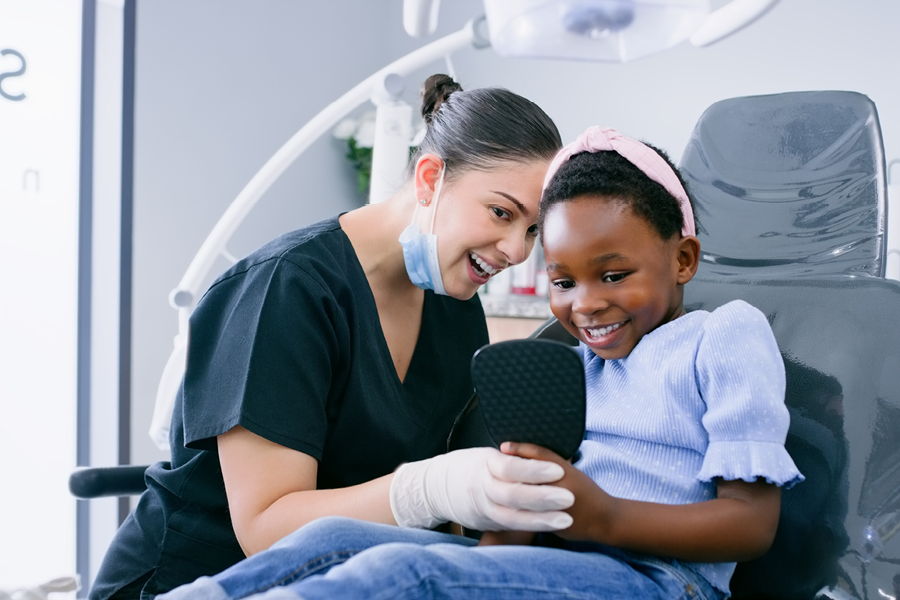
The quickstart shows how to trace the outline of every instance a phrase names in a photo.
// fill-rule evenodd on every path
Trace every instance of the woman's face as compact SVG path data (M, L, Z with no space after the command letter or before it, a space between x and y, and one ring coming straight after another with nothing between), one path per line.
M524 261L532 251L537 235L537 218L543 180L549 165L550 160L522 163L505 161L486 171L471 170L466 172L450 184L445 184L439 196L433 231L438 237L438 255L444 287L448 295L458 299L469 299L493 275L510 266Z

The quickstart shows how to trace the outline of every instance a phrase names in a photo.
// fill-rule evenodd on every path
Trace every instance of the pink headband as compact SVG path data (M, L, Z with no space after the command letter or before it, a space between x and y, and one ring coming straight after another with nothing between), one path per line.
M661 185L678 200L683 215L684 225L682 231L683 236L696 235L693 215L688 197L676 174L661 156L643 143L623 135L612 129L604 129L597 126L589 128L571 143L562 148L553 159L544 180L543 189L547 188L551 180L562 164L574 155L584 152L615 151L637 167L651 179Z

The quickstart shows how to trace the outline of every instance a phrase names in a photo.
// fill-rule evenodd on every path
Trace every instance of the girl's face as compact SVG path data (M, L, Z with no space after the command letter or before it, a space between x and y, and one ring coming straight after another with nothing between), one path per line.
M684 314L682 286L695 274L699 255L699 244L694 236L663 240L650 224L622 203L591 195L553 205L545 216L543 238L550 284L550 303L552 312L571 334L590 347L595 354L605 359L626 358L646 333Z
M486 171L468 171L450 184L445 184L439 198L433 232L438 235L438 255L444 287L448 295L458 299L469 299L493 275L510 266L524 261L532 250L537 236L537 218L543 180L550 160L524 163L504 162Z

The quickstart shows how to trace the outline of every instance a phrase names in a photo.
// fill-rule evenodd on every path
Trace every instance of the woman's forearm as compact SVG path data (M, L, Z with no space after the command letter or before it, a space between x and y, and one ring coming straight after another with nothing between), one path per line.
M249 556L267 548L280 539L307 523L324 516L347 516L375 522L394 523L390 506L389 493L393 473L371 481L342 489L317 489L318 462L314 457L282 446L259 436L237 425L229 432L218 436L217 445L233 528L238 541L245 554Z
M247 556L264 550L283 537L315 519L327 516L342 516L386 524L396 524L390 507L389 490L393 473L369 482L346 488L299 491L286 494L258 513L234 525L241 546Z
M238 426L218 437L219 457L234 531L245 554L250 555L265 549L306 523L323 516L344 516L375 522L427 528L451 520L474 529L514 529L538 531L553 530L569 525L572 519L562 510L571 506L575 498L572 494L553 485L564 473L563 469L549 462L529 460L503 454L492 448L470 448L406 464L397 471L368 482L341 489L317 489L318 461L310 455L284 447Z

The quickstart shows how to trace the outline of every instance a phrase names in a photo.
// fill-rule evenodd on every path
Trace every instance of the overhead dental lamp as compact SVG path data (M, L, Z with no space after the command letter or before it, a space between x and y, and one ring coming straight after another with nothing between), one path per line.
M499 55L509 57L550 58L615 62L626 62L663 51L689 39L694 46L707 46L721 40L756 20L774 6L778 0L735 0L712 12L709 0L484 0L491 45ZM439 0L404 0L404 27L412 37L421 37L435 31L438 20Z

